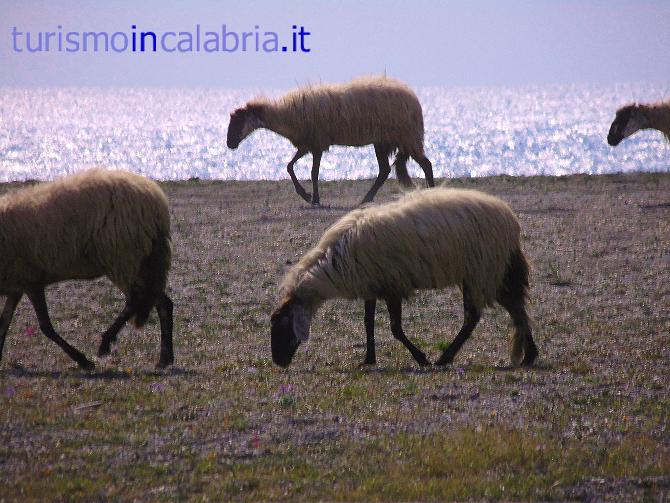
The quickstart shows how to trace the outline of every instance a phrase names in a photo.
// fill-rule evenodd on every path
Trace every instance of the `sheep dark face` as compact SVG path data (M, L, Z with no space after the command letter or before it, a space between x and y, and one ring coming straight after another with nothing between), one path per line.
M288 301L279 307L271 316L271 346L273 362L278 365L285 368L289 366L296 351L301 342L309 337L309 327L310 321L308 313L302 305L293 301Z
M617 111L615 119L611 125L607 139L609 145L614 146L618 145L621 141L641 129L649 127L649 122L644 112L639 105L629 105L622 108Z
M227 135L227 146L231 149L236 149L242 141L250 134L257 129L264 127L261 115L260 107L251 105L245 107L236 109L230 116L230 120Z

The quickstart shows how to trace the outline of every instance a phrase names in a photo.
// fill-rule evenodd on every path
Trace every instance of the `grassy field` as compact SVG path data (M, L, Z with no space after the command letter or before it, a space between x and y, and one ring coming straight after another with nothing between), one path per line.
M28 302L20 304L0 364L0 501L380 500L666 500L670 494L670 174L517 178L502 177L448 182L493 193L509 202L521 219L525 251L533 263L531 305L540 357L534 369L509 368L506 315L501 308L489 310L450 368L419 369L405 348L391 337L385 312L378 308L377 367L360 367L365 353L362 302L330 301L315 318L310 339L286 371L273 366L269 354L269 321L278 282L287 268L314 244L328 225L360 201L371 181L322 183L323 208L311 209L299 200L289 181L223 183L194 181L164 184L171 202L174 250L170 289L175 305L175 368L165 372L154 371L160 347L156 317L142 331L123 330L117 350L91 374L80 372L57 346L41 335ZM58 284L48 290L53 322L63 336L92 358L102 332L122 305L122 299L107 280ZM458 290L418 293L404 309L406 334L435 360L460 327L462 314ZM392 199L399 190L391 180L378 195L378 202Z

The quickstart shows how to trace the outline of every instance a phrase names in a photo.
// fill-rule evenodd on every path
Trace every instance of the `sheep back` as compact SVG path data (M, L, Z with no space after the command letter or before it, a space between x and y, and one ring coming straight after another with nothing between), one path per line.
M91 170L52 182L40 184L0 197L0 291L22 291L34 284L46 284L69 279L89 279L105 275L126 294L137 279L143 261L151 251L155 240L162 240L170 250L170 228L168 204L165 194L155 182L136 174L120 171ZM169 250L166 264L169 268Z
M386 77L363 77L344 84L328 84L307 86L295 90L273 102L257 101L250 104L263 106L264 119L268 127L286 137L297 146L302 145L324 151L331 145L361 146L379 142L401 149L409 154L423 154L424 125L421 106L415 93L402 82Z
M355 210L346 215L325 232L319 243L296 264L286 277L280 288L284 296L325 299L333 297L362 298L408 297L416 289L443 288L450 285L469 285L473 301L479 308L491 304L496 299L513 251L520 250L520 228L517 218L507 204L492 196L477 191L440 188L410 193L393 203Z

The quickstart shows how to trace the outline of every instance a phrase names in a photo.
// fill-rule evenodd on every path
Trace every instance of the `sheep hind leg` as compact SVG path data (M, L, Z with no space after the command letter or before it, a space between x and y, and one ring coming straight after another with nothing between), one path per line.
M23 294L15 294L11 295L8 295L1 315L0 316L0 359L1 361L5 339L5 338L13 317L16 308L21 299Z
M313 191L311 199L311 204L314 206L320 206L320 201L318 183L320 164L322 152L313 152L313 162L312 166L311 175L312 187Z
M531 366L538 355L538 350L532 337L532 331L527 313L523 304L519 303L501 303L509 313L512 319L514 326L514 331L512 337L512 346L511 357L513 365L518 365L520 360L521 366ZM523 359L520 358L523 349Z
M406 164L409 157L405 152L399 150L394 160L393 167L395 171L398 182L405 188L410 188L414 187L414 183L409 175Z
M94 364L87 359L84 355L68 343L57 334L51 323L45 297L44 288L28 292L28 296L33 306L37 316L40 328L46 337L50 339L60 346L82 369L89 371L94 370Z
M391 299L386 301L390 319L391 330L394 337L405 345L419 365L425 366L430 365L424 353L411 343L404 334L402 327L402 305L400 300L395 299Z
M164 368L174 363L173 342L173 301L164 293L158 297L156 304L156 308L160 322L161 334L161 349L159 361L156 366L158 368Z
M374 183L362 201L361 205L372 201L378 191L385 182L390 174L391 170L389 162L389 156L392 150L387 145L375 144L374 146L379 168L379 173Z
M412 157L420 166L423 170L428 187L433 187L435 186L433 174L432 163L425 155L421 154L422 155L412 155Z
M528 264L521 251L517 250L512 255L503 281L503 285L496 299L510 314L514 327L512 337L511 360L514 365L531 366L538 355L538 351L533 339L530 321L525 308L528 285Z
M298 180L295 174L294 170L294 166L297 161L305 155L309 151L305 150L299 149L291 160L287 166L287 171L294 185L296 191L306 202L311 203L311 195L306 192Z
M365 311L364 318L366 333L366 357L363 363L365 365L376 365L376 354L374 334L375 315L376 307L376 299L367 299L364 304Z
M452 343L445 349L440 357L435 363L435 365L442 366L452 363L453 359L465 342L470 336L477 324L481 315L480 311L471 301L468 287L464 284L463 288L464 320L463 325Z
M136 309L130 303L126 302L123 310L116 318L107 330L103 333L98 351L98 357L103 357L109 355L111 351L111 344L116 342L118 333L128 320L129 320L135 315Z

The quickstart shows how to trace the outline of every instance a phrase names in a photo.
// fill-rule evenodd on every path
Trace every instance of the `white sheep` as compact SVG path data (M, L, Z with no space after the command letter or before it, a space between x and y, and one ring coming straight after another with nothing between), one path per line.
M57 344L84 369L91 370L95 365L57 334L50 321L45 296L45 286L65 280L88 279L106 276L125 294L126 302L122 311L103 335L98 353L100 357L109 354L111 344L124 324L132 318L136 326L142 326L147 320L150 310L155 306L159 317L161 329L161 349L158 368L166 367L174 362L172 340L173 304L164 291L171 259L170 222L167 197L156 183L139 175L120 171L92 170L48 183L44 183L7 194L0 198L0 295L8 296L0 320L0 359L5 338L16 307L23 295L27 294L35 310L42 332Z
M289 365L299 344L308 338L312 315L325 300L336 297L365 299L365 322L367 337L366 364L375 364L374 319L376 299L384 299L389 312L392 334L405 345L419 364L428 365L427 357L405 337L401 324L401 301L418 289L435 289L455 285L462 289L464 305L464 323L452 344L443 352L436 365L449 364L477 324L483 308L497 301L510 313L514 326L511 355L513 364L531 365L538 354L525 307L528 284L528 266L520 246L520 226L512 210L501 200L477 191L440 188L424 191L415 191L392 203L354 210L343 217L325 232L318 244L290 270L280 285L281 300L271 316L271 345L273 361L284 368Z
M622 140L643 129L655 129L661 132L665 136L666 140L670 141L670 101L659 103L647 105L645 104L633 104L625 106L617 110L615 118L611 125L607 139L610 146L617 146Z
M405 84L387 77L363 77L346 84L313 85L297 89L276 100L257 99L234 111L231 115L227 136L227 146L233 150L254 131L260 128L268 129L288 139L298 150L286 167L298 194L306 201L316 205L320 203L318 188L318 176L322 153L332 145L361 146L373 144L379 166L379 175L362 202L370 202L388 177L391 170L388 159L393 152L398 151L393 164L400 183L409 188L413 185L406 168L406 162L410 156L418 163L424 172L429 188L434 186L432 164L425 155L423 146L424 132L422 108L415 93ZM294 164L308 152L312 153L313 161L311 175L313 192L311 196L302 187L294 172Z

